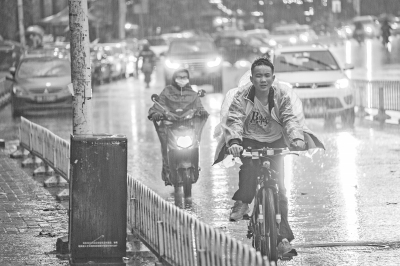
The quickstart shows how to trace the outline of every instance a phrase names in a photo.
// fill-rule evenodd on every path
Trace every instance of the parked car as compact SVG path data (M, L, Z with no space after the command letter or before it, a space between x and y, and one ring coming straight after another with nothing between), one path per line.
M10 69L11 67L15 67L21 55L23 55L25 50L24 50L23 46L16 42L12 41L0 41L0 78L12 77L10 75ZM6 90L9 90L12 84L9 80L6 80L5 87L6 85Z
M13 117L19 116L28 111L37 110L47 110L72 109L72 96L67 86L71 83L71 63L69 58L59 58L58 56L38 55L26 55L21 58L17 67L11 69L12 78L7 78L13 82L11 102L12 112Z
M223 59L233 65L244 62L253 62L256 58L264 55L268 56L271 49L269 45L263 41L257 38L251 37L242 32L237 33L228 35L226 34L218 35L214 41L219 50L223 56Z
M92 86L94 86L98 84L102 84L106 82L111 82L112 78L112 63L107 60L107 56L105 52L104 53L102 49L93 49L95 48L91 49L91 70Z
M215 93L222 91L222 56L218 51L212 39L196 37L194 38L185 38L175 39L170 42L168 51L165 56L164 65L164 75L166 84L170 84L173 73L180 68L185 68L189 70L190 74L190 84L201 85L208 84L213 85Z
M352 68L351 64L341 68L333 55L327 47L312 45L308 46L296 46L279 48L274 51L273 61L275 66L275 74L278 80L290 83L302 101L303 105L304 113L306 117L324 117L327 122L332 123L337 115L341 116L343 124L350 126L354 124L355 117L354 112L355 101L353 95L353 90L344 70Z
M110 74L111 72L111 80L114 79L124 78L134 74L133 72L135 68L133 67L128 67L135 59L130 56L129 55L126 43L122 42L116 43L100 43L95 45L92 50L97 53L100 54L105 63L111 67Z
M306 44L310 44L315 43L318 39L318 37L314 30L308 25L303 25L295 23L296 24L287 24L278 26L274 28L270 35L269 44L274 47L278 47L294 45Z
M392 29L391 31L391 35L393 36L400 35L400 17L390 16L387 18Z

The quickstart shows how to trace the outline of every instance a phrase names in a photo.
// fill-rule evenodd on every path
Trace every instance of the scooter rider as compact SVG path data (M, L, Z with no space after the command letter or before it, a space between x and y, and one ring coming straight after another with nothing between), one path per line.
M385 18L382 23L381 27L382 41L385 46L389 41L390 35L391 37L391 32L392 28L389 23L388 18Z
M229 105L226 116L221 113L222 121L219 125L222 129L222 137L218 143L215 163L222 161L227 152L235 157L240 157L243 148L251 147L257 150L264 147L277 148L291 147L296 150L303 150L313 148L324 148L322 143L304 124L304 116L300 100L288 84L275 81L274 66L267 58L257 58L251 66L251 75L247 84L234 89L236 91ZM257 172L250 159L243 158L239 173L239 188L232 198L235 202L230 215L230 221L236 221L241 219L250 212L249 205L253 200L257 183ZM283 178L283 159L278 157L271 167L279 172L279 187L280 199L279 204L282 216L280 227L280 238L278 242L283 254L291 250L290 241L295 238L288 222L288 203Z
M146 88L149 88L149 85L151 81L151 74L152 74L156 59L156 56L154 52L150 49L150 44L146 43L142 45L144 46L143 47L138 56L138 59L136 63L136 68L138 71L138 63L140 58L142 59L142 63L141 70L143 73L145 77Z
M166 86L160 94L158 102L161 106L167 107L169 112L176 114L178 110L184 112L191 109L196 109L199 116L208 116L208 112L204 108L196 91L193 90L189 82L190 75L188 69L180 69L173 73L171 85ZM167 152L167 138L165 128L162 126L155 127L161 143L162 159L163 164L162 173L162 179L166 185L171 185L169 178L170 173L169 168ZM157 104L155 104L149 109L148 118L154 121L158 121L162 119L164 110Z

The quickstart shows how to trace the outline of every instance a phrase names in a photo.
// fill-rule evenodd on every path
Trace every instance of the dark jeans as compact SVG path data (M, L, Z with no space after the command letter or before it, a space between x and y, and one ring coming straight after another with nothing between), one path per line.
M250 204L254 197L257 184L257 167L254 166L251 158L242 158L243 165L240 167L239 176L239 189L235 193L232 199L235 200L240 200L244 203ZM283 157L275 157L273 162L271 162L271 168L280 173L279 180L279 197L280 199L279 204L282 218L280 226L280 234L282 238L286 238L290 241L294 239L294 236L288 222L288 201L286 195L286 191L284 183L284 172ZM243 139L242 147L246 148L250 147L255 149L259 149L264 147L275 148L282 148L287 147L282 138L271 143L266 143L248 139Z

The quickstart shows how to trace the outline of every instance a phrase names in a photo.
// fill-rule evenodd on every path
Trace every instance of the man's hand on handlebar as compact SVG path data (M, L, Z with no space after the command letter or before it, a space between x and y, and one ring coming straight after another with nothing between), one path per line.
M152 113L151 120L156 121L160 121L162 119L163 115L159 113L154 113L153 115Z
M306 148L305 142L303 140L299 139L295 139L291 144L291 145L290 149L296 151L304 151Z
M240 157L242 150L243 152L243 147L237 144L234 144L227 149L229 154L231 154L235 157Z
M204 117L208 116L208 112L205 110L199 110L198 114L202 117Z

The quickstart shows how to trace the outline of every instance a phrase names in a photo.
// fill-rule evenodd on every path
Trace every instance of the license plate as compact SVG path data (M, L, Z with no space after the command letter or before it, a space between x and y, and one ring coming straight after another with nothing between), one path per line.
M36 96L35 99L37 102L51 102L56 100L58 98L54 95L50 95L52 96Z
M202 73L199 71L195 71L193 69L190 73L190 77L194 77L192 78L197 77L195 78L200 77L202 76Z
M304 113L307 114L316 114L320 115L325 113L327 109L325 106L304 106Z

